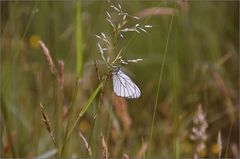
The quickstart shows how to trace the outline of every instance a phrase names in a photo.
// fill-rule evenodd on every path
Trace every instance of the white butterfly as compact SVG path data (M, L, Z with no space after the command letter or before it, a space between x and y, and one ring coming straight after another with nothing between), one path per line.
M117 68L113 70L112 74L113 82L113 87L115 94L122 97L131 98L139 98L141 96L141 92L137 85L120 69L122 68L117 67Z

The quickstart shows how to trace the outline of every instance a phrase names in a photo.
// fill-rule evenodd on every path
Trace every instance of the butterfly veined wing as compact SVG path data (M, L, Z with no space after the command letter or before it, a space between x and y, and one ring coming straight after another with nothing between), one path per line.
M114 71L113 70L112 76L113 74L113 88L115 93L119 96L129 98L136 98L140 97L141 93L137 85L122 71L120 70L122 69L118 69Z

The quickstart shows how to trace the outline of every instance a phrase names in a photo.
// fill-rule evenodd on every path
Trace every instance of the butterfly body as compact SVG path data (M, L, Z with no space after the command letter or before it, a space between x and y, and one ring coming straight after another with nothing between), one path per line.
M112 72L113 84L113 88L116 95L127 98L139 98L141 96L141 92L137 85L122 71L120 67L115 67Z

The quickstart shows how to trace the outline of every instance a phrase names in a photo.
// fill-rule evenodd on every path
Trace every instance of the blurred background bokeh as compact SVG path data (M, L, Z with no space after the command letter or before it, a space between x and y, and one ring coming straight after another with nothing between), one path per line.
M144 23L154 26L145 33L128 33L121 44L125 48L123 57L130 59L142 58L144 60L137 64L131 64L125 67L126 72L141 89L142 94L139 99L124 99L115 97L111 88L112 82L108 82L101 99L96 98L78 124L68 144L66 156L71 157L86 157L87 151L83 141L78 134L79 130L90 143L93 157L97 158L102 155L102 149L100 135L102 131L108 146L110 157L120 157L124 154L133 157L140 155L150 153L152 157L193 157L197 146L190 138L194 124L193 120L200 104L206 119L207 125L206 134L207 138L201 153L201 157L215 157L219 156L218 132L221 131L222 151L221 157L239 157L239 15L239 1L188 1L184 0L170 1L153 0L153 1L132 0L130 1L112 1L113 5L120 3L124 11L141 18L140 20L129 21L129 26L139 23ZM106 11L113 12L107 1L99 0L83 0L77 5L77 0L69 1L1 1L1 116L1 157L34 157L39 156L54 149L51 139L42 121L40 103L43 104L51 122L56 139L57 144L61 145L63 138L63 130L69 117L67 112L71 104L74 89L77 81L76 64L76 47L80 49L83 54L82 75L75 105L74 120L77 115L93 92L99 82L96 74L94 60L100 68L100 56L95 35L102 32L111 33L111 28L106 20ZM64 61L64 88L60 88L49 70L47 62L39 46L38 40L43 41L48 48L55 63L60 59ZM161 69L172 16L173 20L163 72L158 99L156 99L159 76ZM158 100L155 122L151 146L148 146L155 103ZM80 10L81 23L77 24L76 11L78 6ZM100 110L95 123L94 119L99 100L101 100ZM80 27L80 37L76 43L76 26ZM56 116L56 107L61 113ZM56 120L60 121L56 126ZM156 12L151 12L152 8Z

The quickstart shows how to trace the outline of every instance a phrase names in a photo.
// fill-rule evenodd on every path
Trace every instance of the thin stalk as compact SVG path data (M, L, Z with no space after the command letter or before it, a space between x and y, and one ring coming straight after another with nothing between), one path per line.
M225 154L225 158L227 159L228 157L228 151L230 143L231 135L232 134L233 122L231 122L231 126L229 131L227 143Z
M96 119L96 115L94 115L94 119L92 120L94 120L92 126L90 136L88 140L89 146L88 144L88 148L91 147L91 143L93 132L95 125L96 121L95 123ZM86 152L85 156L83 157L86 158L87 158L88 153ZM93 156L88 156L91 157Z
M101 104L101 101L103 93L103 88L102 86L99 98L98 103L95 114L94 115L93 125L91 131L91 132L88 143L89 143L89 148L91 145L91 144L93 133L96 123L97 116L99 112L99 108Z
M31 14L28 21L23 33L23 34L19 42L19 45L18 50L17 50L13 60L13 68L14 70L15 63L18 56L20 52L20 48L21 44L20 44L23 40L27 34L28 31L32 20L34 15L37 13L37 9L36 11L37 5L39 1L37 0L34 5L33 10L32 8Z
M60 124L59 117L62 118L59 116L61 116L59 108L60 108L59 99L59 92L58 85L59 87L58 83L58 79L57 81L58 77L54 75L52 76L54 76L53 79L54 77L53 82L53 89L54 105L54 128L55 132L54 135L56 139L56 149L58 144L59 146L59 128Z
M69 130L70 125L72 118L73 114L74 110L73 112L74 109L73 109L75 102L76 101L78 92L79 85L78 81L80 80L77 80L77 83L75 87L74 86L73 96L73 100L72 98L71 103L69 107L69 116L66 127L64 133L63 143L61 144L63 144L60 154L60 156L61 158L64 152L64 147L66 143L67 135L67 134Z
M106 139L106 143L108 143L109 139L110 134L109 136L110 133L112 120L113 109L112 105L109 109L108 107L109 111L109 113L107 125L106 136L107 134Z
M7 138L9 135L10 137L9 143L13 159L14 158L16 157L16 154L13 142L11 138L11 130L10 132L11 128L9 123L6 122L9 122L9 114L7 109L7 105L4 98L2 92L1 94L1 113L3 116L4 121L5 125L4 123L6 130L6 134ZM2 126L1 124L1 128L3 128Z
M164 51L163 63L161 69L160 73L159 78L157 89L157 93L154 107L154 111L152 120L151 129L149 141L148 157L148 158L152 158L150 156L151 147L152 137L154 129L155 118L156 116L156 111L158 103L158 100L160 88L162 78L163 70L163 69L165 65L166 56L168 47L169 40L170 38L170 34L172 29L173 21L173 16L175 15L172 15L172 16L169 29L168 35L165 48Z
M80 79L82 75L83 60L82 43L82 31L81 14L81 0L78 0L76 6L76 69L77 75Z
M100 83L98 87L96 88L94 92L88 100L87 103L81 111L78 116L72 127L69 132L67 136L67 140L69 138L72 133L72 132L76 126L79 120L85 113L96 96L102 87L103 85L103 83Z
M174 89L174 95L173 110L174 111L173 114L173 119L174 123L173 126L174 134L173 132L173 137L174 141L173 139L174 154L174 158L177 159L179 158L179 154L180 150L179 142L178 133L177 133L179 129L178 117L177 114L178 114L177 101L176 102L177 98L177 95L176 88L172 88Z
M64 138L64 142L61 150L60 158L64 156L62 156L63 154L66 146L65 145L67 144L68 140L70 137L73 131L80 119L85 113L88 109L92 102L95 98L98 93L101 89L102 88L105 81L102 81L95 90L88 100L86 104L78 115L77 119L75 121L69 132L67 130L66 133L67 134Z
M173 78L172 81L174 101L173 102L173 120L174 138L173 142L174 152L174 157L175 159L179 159L180 153L180 143L178 135L179 127L178 112L179 112L178 101L177 93L179 88L178 85L179 80L178 77L178 55L175 47L174 52L174 58L172 66L173 66L172 77ZM174 38L175 44L176 42L176 38ZM175 30L176 32L176 28L175 26Z

